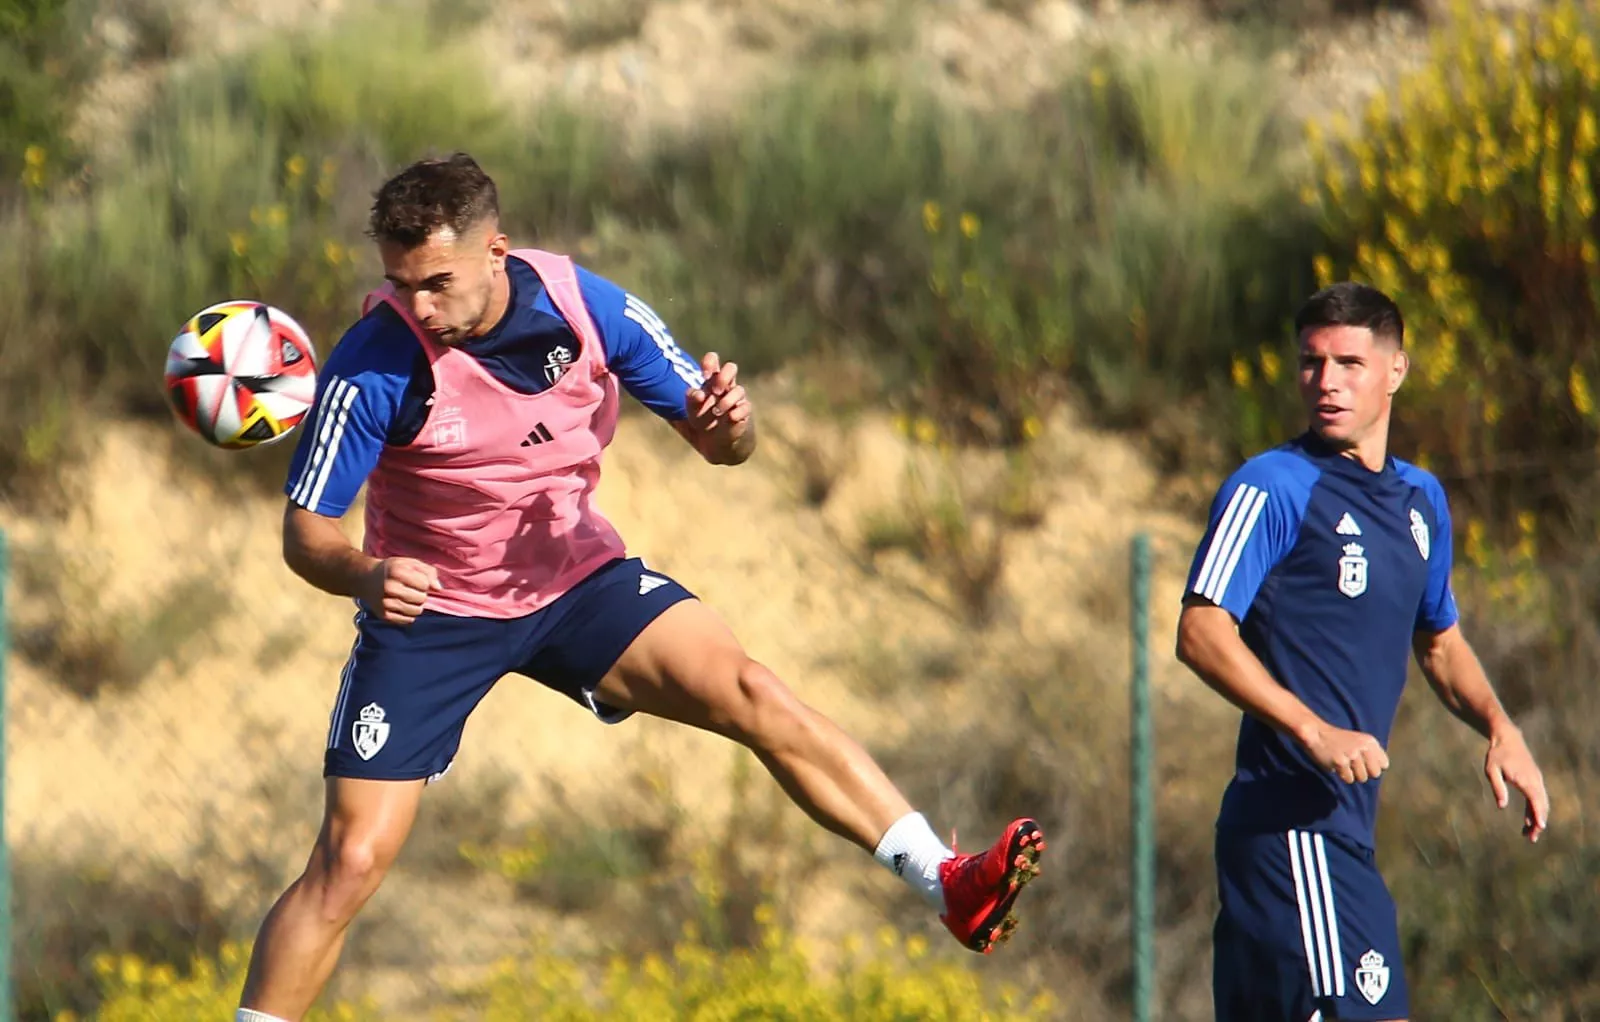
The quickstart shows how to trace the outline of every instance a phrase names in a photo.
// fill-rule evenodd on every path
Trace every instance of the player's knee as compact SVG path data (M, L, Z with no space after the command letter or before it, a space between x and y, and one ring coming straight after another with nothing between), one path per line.
M784 683L769 668L744 656L736 667L737 704L731 714L735 728L747 743L768 750L788 743L797 729L805 725L804 708Z
M321 868L319 897L322 913L332 921L346 921L355 914L381 883L391 857L382 853L379 841L372 838L351 834L326 842L319 857Z

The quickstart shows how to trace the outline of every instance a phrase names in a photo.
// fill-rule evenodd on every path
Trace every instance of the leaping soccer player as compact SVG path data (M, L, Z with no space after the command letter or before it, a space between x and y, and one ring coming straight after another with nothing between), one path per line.
M608 725L644 713L711 731L748 748L811 819L870 853L927 901L962 945L985 954L1012 932L1017 894L1036 873L1045 838L1033 819L1015 819L987 852L962 855L944 844L860 746L747 653L719 616L673 579L628 556L623 540L594 504L602 453L613 437L622 389L669 422L712 465L741 465L756 447L755 419L735 366L709 352L697 366L646 303L561 255L512 247L500 229L496 186L470 156L458 155L412 164L380 187L369 222L386 275L326 362L288 474L283 532L285 561L307 583L357 602L356 637L333 703L324 762L326 813L305 869L269 910L258 934L235 1022L299 1022L333 973L349 925L380 884L411 829L425 786L450 768L469 714L503 674L522 674L574 700ZM368 486L363 547L352 547L338 524L364 484Z

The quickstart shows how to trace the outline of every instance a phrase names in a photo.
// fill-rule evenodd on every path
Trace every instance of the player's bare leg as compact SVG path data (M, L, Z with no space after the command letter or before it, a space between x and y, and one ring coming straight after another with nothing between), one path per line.
M326 808L322 827L303 873L280 897L263 921L255 944L240 1006L289 1022L298 1022L318 997L336 965L349 924L378 887L399 852L414 821L423 789L424 781L382 781L330 777L326 787Z
M1015 820L994 847L980 855L959 855L944 845L867 752L835 723L802 702L772 671L750 658L724 622L702 602L689 600L675 604L643 630L598 686L594 696L602 703L699 727L741 743L756 755L794 802L819 824L870 852L936 906L954 934L971 949L987 952L1015 926L1010 907L1021 887L1035 875L1044 840L1033 820Z

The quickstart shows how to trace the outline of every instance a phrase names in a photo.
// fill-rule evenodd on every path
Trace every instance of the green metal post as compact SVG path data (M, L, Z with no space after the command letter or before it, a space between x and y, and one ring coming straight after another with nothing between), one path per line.
M1132 848L1131 876L1132 898L1133 1022L1151 1022L1154 987L1154 881L1155 877L1152 772L1152 741L1148 651L1150 568L1150 544L1148 534L1140 533L1133 538L1131 564L1132 679L1131 688L1131 792Z
M5 598L9 574L9 554L6 533L0 529L0 1022L12 1022L15 1017L12 978L13 933L12 924L12 886L8 844L5 827L5 795L7 746L5 741L6 703L5 667L9 651L8 606Z

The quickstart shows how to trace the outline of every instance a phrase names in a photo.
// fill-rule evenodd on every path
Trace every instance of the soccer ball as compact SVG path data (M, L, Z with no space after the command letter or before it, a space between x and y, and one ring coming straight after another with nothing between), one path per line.
M235 450L270 444L288 436L302 421L314 402L317 378L315 351L307 333L283 310L259 302L236 300L212 305L190 318L169 345L164 375L166 395L179 421L215 447Z

